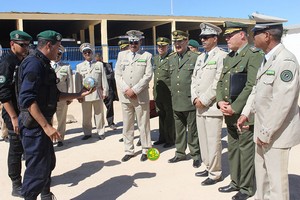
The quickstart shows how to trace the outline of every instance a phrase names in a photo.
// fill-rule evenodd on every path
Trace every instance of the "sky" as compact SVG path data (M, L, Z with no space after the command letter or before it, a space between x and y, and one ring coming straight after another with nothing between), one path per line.
M77 0L53 0L49 1L35 0L9 0L0 0L0 12L9 12L13 11L18 12L38 12L61 13L78 13L101 14L130 14L153 15L195 16L216 17L241 18L247 19L253 12L289 19L283 26L300 25L300 0L233 0L229 1L223 0L206 1L200 0L123 0L89 0L85 1Z

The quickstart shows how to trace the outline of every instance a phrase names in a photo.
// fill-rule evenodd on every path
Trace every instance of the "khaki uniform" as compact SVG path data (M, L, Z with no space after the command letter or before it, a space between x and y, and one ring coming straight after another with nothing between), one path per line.
M289 199L288 175L287 173L289 152L290 148L300 143L300 122L298 102L299 91L300 87L299 82L299 65L294 55L287 50L281 43L262 68L258 72L256 85L253 89L242 114L249 116L251 110L255 113L254 142L256 142L258 137L262 142L269 144L262 147L256 145L255 163L257 190L257 199L272 200L276 200Z
M175 140L175 129L173 112L170 87L171 85L170 71L169 68L168 59L169 53L162 58L161 56L157 55L153 58L154 78L153 94L158 112L159 118L159 133L160 133L158 141L161 141L170 144L174 144Z
M88 77L93 77L97 83L97 87L96 91L84 97L84 99L82 103L83 131L85 135L91 135L92 131L92 106L94 110L94 116L96 128L99 135L104 135L105 131L104 113L103 106L103 96L108 96L109 87L108 84L105 71L104 72L103 63L94 61L88 62L86 60L76 66L76 70L75 81L76 92L78 92L82 89L83 85L83 80Z
M129 50L119 52L115 70L115 74L119 95L119 99L122 105L123 121L123 132L125 148L125 153L129 155L134 155L134 146L133 142L134 138L134 118L136 114L140 134L142 149L142 153L145 154L149 148L151 148L150 126L149 93L149 83L152 77L153 71L151 62L152 56L149 52L141 51L141 50L137 52L133 59L133 53ZM138 98L132 99L127 97L124 93L129 87L133 90L137 97Z
M205 54L198 56L193 73L191 87L191 98L192 104L197 97L205 107L203 108L197 108L197 127L202 160L206 167L209 173L209 177L213 180L219 179L222 173L221 162L221 153L222 149L221 140L221 132L222 128L223 116L222 112L217 108L216 103L216 92L217 84L221 74L223 67L223 60L226 56L228 54L216 46L215 48L210 51L208 57L205 62Z
M230 185L234 188L239 189L244 194L251 196L255 194L254 181L254 157L253 128L253 121L250 120L249 126L251 125L249 130L245 130L239 135L236 125L237 120L241 113L251 92L252 88L255 83L255 79L258 69L262 63L263 57L258 49L247 44L237 55L235 52L230 52L224 60L224 66L217 88L217 94L216 99L217 103L220 101L230 102L232 109L236 112L231 116L225 116L225 122L227 126L228 136L228 155L231 179ZM230 75L235 73L247 73L247 81L245 86L234 102L230 97Z
M185 150L186 150L188 144L191 156L195 160L200 160L200 150L197 132L196 119L196 110L194 106L191 102L191 79L195 65L198 56L199 55L195 53L188 50L179 61L179 55L176 53L172 54L169 58L170 71L171 75L171 88L172 102L174 113L176 136L175 142L176 152L176 157L181 158L186 156Z
M71 67L68 63L60 62L57 63L51 62L51 66L54 68L56 75L59 80L57 84L57 88L62 92L71 93L73 93L73 80ZM58 132L62 135L62 140L64 139L66 128L66 121L67 115L68 105L66 101L59 101L57 104L56 115L58 124L57 127Z

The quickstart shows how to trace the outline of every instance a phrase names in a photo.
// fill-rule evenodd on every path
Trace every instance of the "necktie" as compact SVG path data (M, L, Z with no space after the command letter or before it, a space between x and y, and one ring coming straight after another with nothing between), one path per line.
M134 51L132 54L132 60L133 60L136 54Z
M57 67L57 63L56 62L53 66L54 71Z
M205 63L208 57L208 53L206 51L204 61Z
M265 56L264 55L264 57L263 64L264 66L267 61Z

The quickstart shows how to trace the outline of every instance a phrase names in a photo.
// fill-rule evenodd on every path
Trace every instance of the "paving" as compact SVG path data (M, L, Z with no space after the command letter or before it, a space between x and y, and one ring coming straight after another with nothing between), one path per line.
M116 131L106 127L106 140L99 140L94 133L93 137L85 141L81 140L83 134L81 126L81 105L75 100L69 107L68 115L73 115L78 122L67 124L68 129L63 147L55 147L57 161L56 166L52 174L52 183L51 190L55 195L58 200L112 200L116 199L125 200L132 200L136 199L145 200L150 200L154 199L163 200L197 200L201 199L210 200L229 200L236 193L230 193L226 194L218 192L218 187L224 186L229 184L230 180L227 156L227 145L226 128L223 129L222 140L222 163L224 180L212 186L201 186L201 182L206 178L195 177L194 173L205 169L202 163L199 169L192 168L192 159L172 164L166 162L174 156L175 148L163 148L162 145L155 146L160 152L159 160L153 161L148 160L144 162L140 162L141 151L141 147L136 147L136 156L127 162L123 163L121 159L124 155L124 144L118 141L122 136L122 116L121 107L119 102L115 102L115 121L118 127ZM292 149L290 153L289 170L289 176L291 200L300 200L300 161L299 157L300 151L300 144ZM4 142L0 142L0 200L10 200L21 199L11 196L11 183L7 173L7 163L8 143ZM158 140L158 117L151 119L151 133L152 141ZM135 144L138 140L138 132L136 129L135 134ZM25 168L23 161L23 171ZM187 148L186 153L190 152Z

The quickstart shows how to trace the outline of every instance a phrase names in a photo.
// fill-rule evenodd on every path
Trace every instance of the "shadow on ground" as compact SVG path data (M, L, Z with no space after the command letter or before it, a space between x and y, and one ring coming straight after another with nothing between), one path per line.
M53 186L63 184L70 184L70 187L77 185L78 185L79 182L91 176L99 171L105 166L114 166L119 164L122 162L118 161L114 160L115 161L109 161L105 163L104 161L94 161L81 164L79 167L69 171L63 174L56 176L52 177L51 184Z
M115 200L127 191L132 187L138 187L138 186L135 182L135 180L140 179L145 179L152 178L156 176L156 173L142 172L132 175L134 176L124 175L118 176L111 178L103 183L95 187L89 189L83 192L83 193L76 197L72 198L72 200Z

